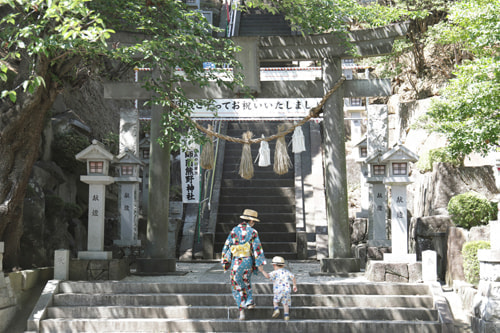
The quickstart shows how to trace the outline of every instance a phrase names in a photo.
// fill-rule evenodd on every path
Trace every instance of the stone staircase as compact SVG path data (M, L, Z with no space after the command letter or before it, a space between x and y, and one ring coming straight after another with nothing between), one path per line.
M282 321L282 315L277 319L271 319L272 307L272 283L254 283L254 296L257 306L256 310L247 310L247 321L239 321L237 308L232 297L229 284L225 282L160 283L126 282L109 281L103 282L67 282L50 281L43 294L46 306L36 308L36 320L31 319L28 323L28 330L42 332L378 332L390 333L429 332L448 332L447 326L440 322L439 306L435 305L431 286L424 284L408 284L331 281L327 284L298 283L298 293L292 295L291 321Z
M254 164L254 177L249 180L241 178L238 173L242 150L242 144L227 141L225 146L222 179L221 184L214 244L214 256L219 259L223 245L231 229L240 222L239 217L246 207L258 211L260 222L256 226L267 258L271 258L277 254L287 259L297 259L297 250L295 216L295 191L293 159L293 154L290 146L287 150L293 164L286 175L277 175L273 170L273 166L263 167ZM259 138L263 133L266 137L277 133L278 122L229 122L226 135L237 138L241 138L243 133L249 130L254 134L253 138ZM260 144L251 145L253 160L257 157ZM271 163L273 162L276 141L270 141L269 145L271 153ZM287 145L290 141L292 133L286 136Z

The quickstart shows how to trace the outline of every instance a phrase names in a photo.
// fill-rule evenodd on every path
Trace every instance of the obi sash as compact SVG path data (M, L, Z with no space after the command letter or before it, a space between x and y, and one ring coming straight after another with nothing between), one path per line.
M247 242L243 244L233 245L231 247L231 252L234 258L235 257L247 257L251 256L251 246L249 242Z

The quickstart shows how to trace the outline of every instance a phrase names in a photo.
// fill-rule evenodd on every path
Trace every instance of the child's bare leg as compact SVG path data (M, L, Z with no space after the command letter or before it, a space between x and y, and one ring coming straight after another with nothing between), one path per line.
M285 305L283 305L284 312L285 314L289 314L289 305L287 304Z

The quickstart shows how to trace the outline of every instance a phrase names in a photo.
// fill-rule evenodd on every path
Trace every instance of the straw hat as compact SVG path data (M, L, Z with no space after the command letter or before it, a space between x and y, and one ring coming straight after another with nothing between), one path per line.
M254 221L259 222L261 221L257 218L258 216L258 212L254 210L249 209L245 209L243 213L244 214L239 217L242 219Z
M274 258L273 256L272 263L274 264L281 265L285 265L285 259L283 257L279 256L275 256Z

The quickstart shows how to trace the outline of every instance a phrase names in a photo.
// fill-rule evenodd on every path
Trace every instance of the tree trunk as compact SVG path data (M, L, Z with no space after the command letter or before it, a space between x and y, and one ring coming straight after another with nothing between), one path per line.
M51 79L47 65L37 67L38 74L45 79L45 86L37 87L32 95L18 90L16 103L14 104L4 99L0 108L0 237L0 241L4 242L5 247L4 260L4 267L8 269L19 265L20 240L23 230L22 220L23 212L23 202L32 168L39 155L40 142L47 112L52 105L57 95L57 86Z

